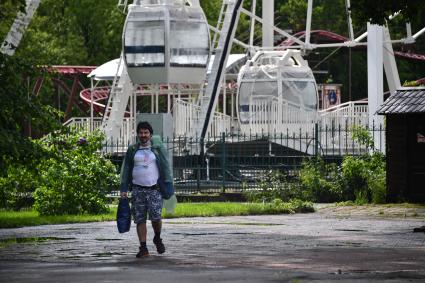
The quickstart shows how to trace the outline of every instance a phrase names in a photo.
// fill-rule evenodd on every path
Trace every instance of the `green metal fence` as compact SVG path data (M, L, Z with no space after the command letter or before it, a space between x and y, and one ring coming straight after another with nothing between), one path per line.
M311 126L311 130L294 132L284 131L272 134L238 135L224 133L220 136L208 136L204 141L204 146L203 156L199 152L200 139L181 136L164 140L164 144L173 154L173 165L174 181L177 193L184 194L203 192L213 193L217 192L240 192L244 190L258 188L260 182L270 171L280 171L290 179L296 179L300 167L303 161L316 156L320 156L327 162L340 163L344 155L360 155L366 153L371 149L353 139L352 127L321 127L317 124ZM385 151L385 131L383 126L368 128L370 136L376 141L374 149Z

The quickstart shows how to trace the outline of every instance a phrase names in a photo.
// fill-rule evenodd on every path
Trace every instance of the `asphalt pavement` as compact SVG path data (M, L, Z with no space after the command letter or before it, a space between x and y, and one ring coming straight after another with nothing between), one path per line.
M157 255L152 240L152 228L148 233L148 246L151 256L141 259L135 258L138 246L134 223L129 233L119 234L115 222L36 226L14 229L0 229L0 282L193 282L402 282L425 282L425 232L413 232L414 228L425 225L425 213L410 212L389 215L385 212L367 211L362 213L342 211L337 209L322 208L315 213L283 215L193 218L164 219L162 237L167 249L163 255Z

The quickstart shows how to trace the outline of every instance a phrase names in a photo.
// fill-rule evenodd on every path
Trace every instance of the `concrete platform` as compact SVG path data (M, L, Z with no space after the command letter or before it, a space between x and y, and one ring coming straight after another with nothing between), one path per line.
M113 222L40 226L15 229L0 229L0 282L234 282L381 282L425 282L425 232L414 233L412 229L425 225L425 211L398 211L390 214L386 211L356 210L323 207L317 212L308 214L170 219L164 221L163 237L167 250L162 256L157 254L151 241L152 233L150 228L148 247L152 256L142 259L135 259L138 245L134 225L129 233L119 234Z

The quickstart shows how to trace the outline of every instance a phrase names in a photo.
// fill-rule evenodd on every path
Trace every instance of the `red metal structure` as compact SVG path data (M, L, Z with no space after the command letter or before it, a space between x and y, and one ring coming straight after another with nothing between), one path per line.
M46 72L53 75L57 75L52 78L52 81L56 89L66 94L67 96L67 100L64 119L66 120L70 118L73 107L75 107L85 114L87 111L87 105L80 103L77 99L79 92L85 88L83 81L90 72L96 68L96 66L46 66L42 67ZM42 86L44 82L45 77L40 77L36 79L32 91L33 95L38 95Z

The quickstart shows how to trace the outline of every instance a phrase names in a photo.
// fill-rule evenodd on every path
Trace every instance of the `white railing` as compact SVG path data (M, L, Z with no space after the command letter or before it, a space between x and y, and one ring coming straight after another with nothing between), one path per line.
M89 117L72 117L63 124L63 126L64 126L75 129L77 131L91 132L91 118ZM94 118L93 119L93 130L100 128L102 120L102 118L100 117L96 117Z
M113 143L127 145L133 143L135 140L135 133L132 132L134 120L133 118L124 118L122 126L120 130L119 137L117 141L113 141ZM73 128L78 131L91 132L91 117L73 117L64 123L63 125L68 127ZM101 129L102 119L101 117L94 117L93 120L93 130L97 129Z
M278 133L287 133L290 135L301 132L310 132L317 120L317 111L310 111L297 105L286 102L279 102L278 99L269 97L266 99L259 99L251 100L249 112L250 114L248 123L241 123L241 129L242 133L250 134L271 135Z
M353 153L358 153L359 150L365 150L363 146L353 139L352 130L354 126L361 126L367 128L369 123L368 118L368 101L351 101L323 110L319 112L320 118L320 126L325 130L320 137L320 145L323 153L331 153L333 154L337 152L340 154Z
M366 127L368 124L368 101L351 101L323 110L319 111L320 120L323 127L334 127L356 125L360 125Z
M197 125L200 115L201 110L200 106L194 104L180 99L174 99L173 107L174 135L177 136L186 136L190 135L193 131L193 127ZM219 112L215 112L213 118L211 125L209 127L208 135L216 137L219 137L222 132L229 133L232 131L232 118L229 116Z
M306 110L294 104L277 103L277 99L257 99L250 104L250 116L247 123L240 124L241 134L252 135L269 135L282 134L291 137L303 137L293 141L297 149L312 154L313 147L312 142L315 136L314 124L318 122L321 129L319 139L319 149L322 154L334 154L357 153L365 148L353 140L351 130L353 125L359 125L364 127L368 126L368 107L367 102L349 102L318 112ZM193 126L199 118L200 107L192 103L179 99L174 99L173 109L174 136L191 138ZM219 138L222 132L229 133L234 132L235 120L223 113L215 112L208 134L208 138L215 137ZM126 145L135 141L135 135L133 129L134 118L125 118L118 139L115 143ZM63 125L82 131L91 131L91 119L87 117L73 117ZM101 118L97 117L93 119L93 129L101 128ZM292 147L291 144L285 146Z

